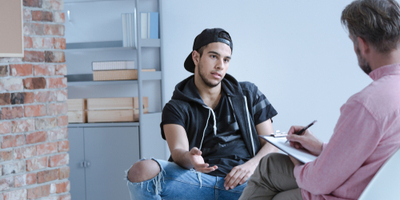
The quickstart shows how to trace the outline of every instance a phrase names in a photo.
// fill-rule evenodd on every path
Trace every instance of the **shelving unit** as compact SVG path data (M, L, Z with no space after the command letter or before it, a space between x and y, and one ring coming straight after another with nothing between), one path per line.
M69 125L71 181L71 195L73 199L107 199L106 193L112 190L122 194L118 197L115 196L111 199L124 199L128 193L128 188L115 185L109 185L107 190L102 189L106 187L89 178L96 175L104 177L102 170L89 170L96 167L92 164L106 162L120 162L118 166L110 165L106 167L119 167L123 165L124 170L111 168L105 171L116 171L121 175L107 176L110 180L101 180L105 183L115 183L114 178L126 185L123 179L124 171L140 158L148 158L152 157L166 159L166 143L161 139L160 128L163 93L162 89L163 79L163 70L161 50L162 46L161 7L162 0L114 0L110 1L94 0L64 0L64 13L70 13L66 20L65 26L67 43L65 52L68 71L68 98L86 98L139 97L139 122L117 123L96 123L74 124ZM93 81L91 62L96 61L117 61L120 60L133 60L138 71L138 80L113 81ZM140 25L140 12L159 12L160 39L141 39ZM121 13L136 13L136 47L123 47ZM108 158L100 156L95 159L102 159L94 162L85 157L87 151L96 152L88 147L96 148L97 144L100 149L109 149ZM142 99L146 95L149 99L149 113L144 114ZM114 144L100 144L95 142L106 142L109 138ZM153 72L143 72L142 69L157 69ZM86 135L100 138L87 140ZM92 193L96 189L100 194L93 195ZM75 150L75 146L83 148ZM103 21L105 25L98 25ZM119 150L113 153L114 148ZM90 166L85 165L92 162Z

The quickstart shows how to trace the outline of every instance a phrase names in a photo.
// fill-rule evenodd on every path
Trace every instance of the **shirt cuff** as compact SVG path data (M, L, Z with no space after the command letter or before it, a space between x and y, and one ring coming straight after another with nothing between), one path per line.
M300 173L302 169L304 166L304 164L299 164L294 167L294 171L292 172L294 172L294 176L296 179L297 180L300 175Z
M322 152L328 144L329 143L323 143L322 148Z

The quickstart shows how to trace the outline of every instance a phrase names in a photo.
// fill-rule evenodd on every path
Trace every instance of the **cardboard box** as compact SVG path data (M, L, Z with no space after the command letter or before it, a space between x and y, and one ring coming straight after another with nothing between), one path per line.
M68 109L67 116L68 114L68 122L71 123L86 123L87 119L86 112L86 99L67 99Z
M132 109L126 109L124 110L89 110L87 111L88 115L88 121L89 123L94 122L130 122L134 121L134 110Z
M118 80L137 80L138 78L138 73L137 69L126 69L124 70L97 70L93 71L93 80L95 81L99 81ZM154 69L142 69L142 72L152 72L157 71Z
M134 98L128 97L124 98L91 98L87 99L87 109L90 110L102 110L129 109L133 109L134 107Z
M138 97L124 97L122 98L93 98L87 99L88 117L88 122L128 122L139 121L139 106ZM143 97L143 113L149 113L148 106L148 97Z
M85 110L86 108L86 99L67 99L68 109L69 111L80 110Z
M76 110L72 111L68 111L67 113L68 117L68 123L86 123L86 111L80 110Z
M91 98L87 99L87 109L90 110L106 110L125 109L132 109L139 108L139 106L138 97L123 97L121 98ZM143 97L143 108L148 108L148 97Z
M142 97L143 101L142 104L143 102L143 107L144 109L149 107L148 101L148 97ZM136 109L140 108L139 107L139 104L138 97L134 97L133 99L134 104L133 108Z
M137 109L134 110L132 109L128 110L89 110L87 111L88 117L87 115L88 121L89 123L96 122L135 122L139 121L139 110ZM144 113L148 113L148 107L143 110Z
M118 80L137 80L138 78L138 73L136 69L129 69L125 70L109 70L93 71L93 80L96 81Z
M134 121L139 121L139 104L138 97L134 97ZM143 112L144 114L149 112L148 107L149 107L148 102L148 97L143 97Z

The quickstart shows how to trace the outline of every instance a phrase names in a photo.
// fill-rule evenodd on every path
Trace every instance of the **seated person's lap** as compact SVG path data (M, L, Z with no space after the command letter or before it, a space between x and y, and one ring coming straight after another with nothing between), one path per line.
M174 199L214 199L218 196L218 199L238 199L247 184L247 182L231 190L225 190L224 185L224 177L218 177L198 172L193 169L189 170L185 169L174 163L163 160L159 160L153 159L159 164L161 171L156 177L142 182L137 183L128 181L128 185L131 192L138 190L142 190L152 193L151 195L155 195L157 193L162 197L166 199L170 197ZM155 191L157 190L158 187L158 192Z

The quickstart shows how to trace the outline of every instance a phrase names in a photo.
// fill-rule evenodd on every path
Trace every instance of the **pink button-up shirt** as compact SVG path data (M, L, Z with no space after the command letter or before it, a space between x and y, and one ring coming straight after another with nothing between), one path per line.
M357 199L361 194L378 170L384 163L400 146L400 64L396 64L381 67L372 71L369 76L374 80L371 84L358 93L349 98L347 102L341 107L341 114L335 128L329 143L324 144L322 153L315 161L301 165L297 165L294 170L294 174L299 187L302 189L302 195L304 200L337 199Z

